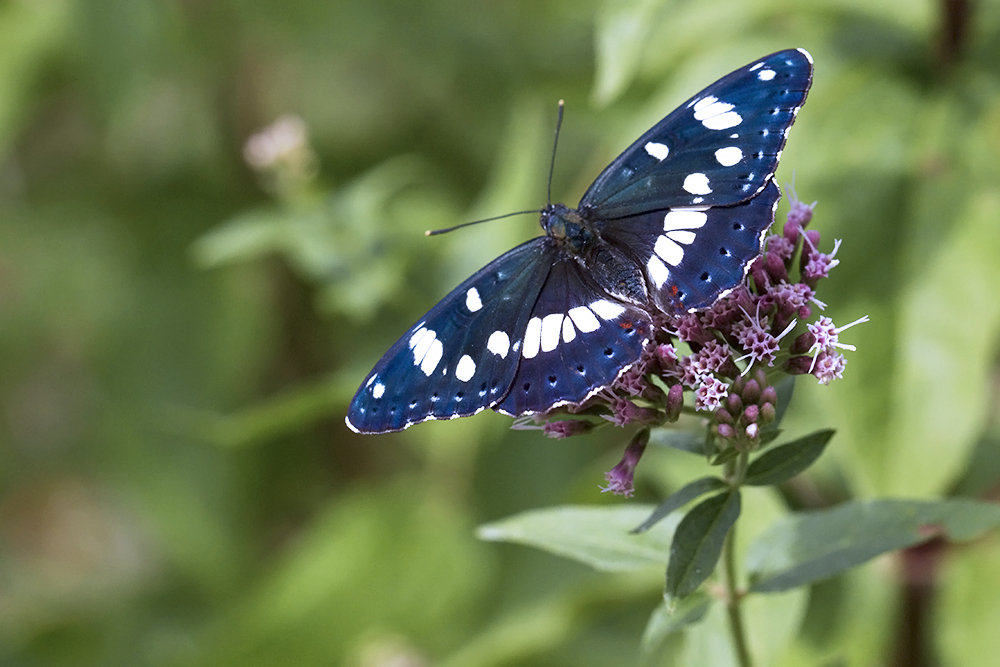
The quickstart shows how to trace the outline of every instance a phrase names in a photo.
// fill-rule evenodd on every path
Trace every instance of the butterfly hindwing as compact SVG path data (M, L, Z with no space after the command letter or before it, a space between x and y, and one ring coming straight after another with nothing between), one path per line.
M590 210L595 217L607 219L633 215L656 209L699 206L725 206L739 203L759 193L776 170L788 130L805 99L812 80L812 59L803 49L791 49L771 54L725 76L692 97L643 135L611 163L597 178L582 198L579 208Z
M621 373L638 359L651 331L650 317L646 311L611 298L591 279L578 262L562 257L553 267L531 313L523 339L520 364L509 393L494 409L512 417L530 413L542 413L563 405L581 403L598 390L611 384Z
M493 405L505 395L517 370L520 342L531 314L531 306L541 291L557 253L548 237L540 237L527 242L496 259L452 291L394 344L373 369L351 402L347 418L347 425L357 432L374 433L396 431L429 419L445 419L471 415Z
M657 211L609 221L602 228L602 237L629 254L638 265L644 267L653 293L653 302L662 312L681 312L710 306L722 294L741 282L751 262L759 255L764 235L772 223L780 192L773 179L769 179L762 192L749 200L735 206Z

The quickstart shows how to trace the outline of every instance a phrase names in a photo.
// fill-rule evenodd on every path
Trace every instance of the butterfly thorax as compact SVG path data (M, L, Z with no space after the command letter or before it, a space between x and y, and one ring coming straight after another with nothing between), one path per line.
M643 305L649 302L646 279L634 261L618 248L601 238L597 224L586 217L585 212L568 208L562 204L548 205L541 215L541 226L562 251L576 259L605 291L625 301Z
M563 204L550 204L543 210L540 223L548 236L554 240L561 249L575 256L582 256L595 241L595 234L584 218L577 210L571 209Z

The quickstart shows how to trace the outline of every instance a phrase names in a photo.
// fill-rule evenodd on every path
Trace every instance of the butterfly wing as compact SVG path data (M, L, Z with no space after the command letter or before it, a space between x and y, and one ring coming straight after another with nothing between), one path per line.
M601 237L627 254L640 266L645 267L655 305L663 312L680 312L707 307L742 281L751 262L760 254L763 238L772 222L781 191L770 177L762 192L748 201L733 206L702 209L678 209L655 211L610 221L601 229Z
M791 49L771 54L725 76L703 90L667 116L624 151L601 173L582 198L579 208L589 210L593 218L612 219L665 208L727 206L742 202L762 191L775 171L790 127L810 88L812 76L812 59L804 49Z
M517 371L520 345L532 311L558 253L549 238L539 237L521 245L496 259L452 291L396 342L376 365L351 402L346 420L352 430L362 433L379 433L399 431L421 421L469 416L494 405L505 396Z
M581 403L614 380L638 359L651 333L650 317L646 311L614 299L598 286L578 261L561 256L553 266L534 306L523 337L520 362L509 393L494 409L510 416L545 412L564 405Z

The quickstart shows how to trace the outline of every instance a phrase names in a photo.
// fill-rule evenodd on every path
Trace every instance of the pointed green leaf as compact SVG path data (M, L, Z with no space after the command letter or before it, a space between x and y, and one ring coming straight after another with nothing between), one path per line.
M677 526L671 546L666 581L666 593L672 597L683 598L696 590L713 572L721 554L725 538L740 513L740 495L736 489L712 497L703 501L690 510Z
M630 530L651 512L654 507L646 505L623 507L587 507L565 506L525 512L502 520L481 526L476 533L482 540L511 542L533 546L586 564L599 570L610 571L626 571L654 565L662 565L666 562L674 530L679 520L672 517L659 523L655 528L640 535L630 534Z
M672 494L656 508L644 522L631 532L636 533L643 533L665 517L689 502L706 493L726 487L726 483L721 479L714 477L706 477L691 482Z
M718 453L709 463L714 466L719 465L734 460L740 455L740 451L732 447L730 447Z
M673 599L669 601L665 600L653 611L644 630L640 646L641 664L655 664L655 658L667 636L701 620L709 609L713 599L704 592L697 592L682 600Z
M802 472L818 459L834 434L832 429L818 431L764 453L750 464L745 480L748 485L760 486L777 484L787 481Z
M746 557L753 592L782 591L833 576L883 553L921 543L934 536L942 534L953 540L961 541L971 539L985 531L1000 526L1000 505L964 500L923 501L881 500L865 502L849 502L829 510L796 514L776 523L756 539Z

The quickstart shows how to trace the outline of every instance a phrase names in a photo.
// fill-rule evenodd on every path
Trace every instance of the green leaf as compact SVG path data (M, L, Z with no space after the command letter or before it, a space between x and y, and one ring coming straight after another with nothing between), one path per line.
M707 454L707 446L705 432L682 431L671 428L656 428L651 430L650 444L667 447L703 456Z
M788 481L806 469L819 458L835 432L831 429L818 431L764 453L750 464L745 480L746 484L756 486L772 485Z
M962 541L971 539L985 531L1000 526L1000 505L964 500L922 501L882 500L846 503L830 510L797 514L779 521L757 538L746 556L752 592L782 591L833 576L883 553L915 545L942 533L952 540Z
M705 477L689 483L675 492L659 505L646 520L631 532L640 533L644 532L668 515L694 499L706 493L726 487L726 483L721 479L714 477Z
M739 455L740 451L733 447L729 447L728 449L723 450L716 455L710 462L713 467L736 459Z
M482 540L511 542L533 546L558 555L573 559L602 571L627 571L654 565L661 566L666 563L674 530L680 519L663 521L653 529L637 536L629 531L654 509L649 505L622 507L587 507L565 506L525 512L502 520L481 526L476 533Z
M677 632L692 624L697 623L705 616L713 600L710 596L703 592L697 592L682 600L664 600L652 613L645 628L640 645L640 659L642 664L655 664L656 655L660 650L667 636Z
M696 590L713 572L721 554L725 538L740 513L740 495L737 489L711 497L697 505L685 515L677 527L670 550L670 558L667 570L666 591L672 597L683 598Z

